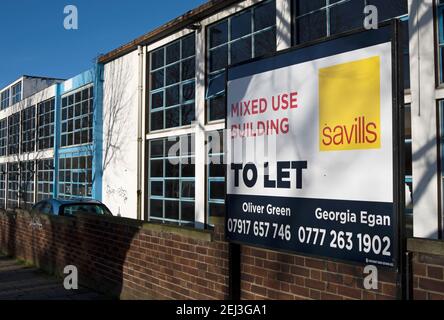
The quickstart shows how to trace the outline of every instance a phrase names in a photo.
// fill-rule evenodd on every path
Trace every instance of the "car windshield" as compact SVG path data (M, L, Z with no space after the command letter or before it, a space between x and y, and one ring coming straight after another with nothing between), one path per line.
M97 204L75 204L71 205L65 205L63 211L65 216L70 216L78 214L82 214L103 215L111 215L111 214L103 205Z

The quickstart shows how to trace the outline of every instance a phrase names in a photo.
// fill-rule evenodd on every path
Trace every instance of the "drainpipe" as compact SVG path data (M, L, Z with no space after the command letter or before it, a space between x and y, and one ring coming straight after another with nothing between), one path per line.
M139 67L138 70L138 123L137 146L137 219L142 221L142 155L143 139L143 113L143 75L144 55L142 46L138 46Z

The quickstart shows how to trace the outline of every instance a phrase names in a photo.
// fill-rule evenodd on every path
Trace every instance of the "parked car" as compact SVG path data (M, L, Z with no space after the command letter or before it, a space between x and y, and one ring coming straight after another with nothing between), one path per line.
M102 203L96 200L78 199L67 200L55 199L47 199L39 202L32 207L31 212L47 214L51 215L68 216L74 216L79 213L86 214L108 216L113 216L110 210Z

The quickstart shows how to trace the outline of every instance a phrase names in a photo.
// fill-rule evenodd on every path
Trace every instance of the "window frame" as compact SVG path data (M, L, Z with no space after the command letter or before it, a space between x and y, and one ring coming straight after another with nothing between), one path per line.
M274 30L275 42L275 53L277 50L277 24L275 21L274 25L266 27L260 30L255 30L254 19L254 13L257 8L273 2L275 3L275 9L277 14L277 4L276 0L265 0L252 5L222 19L213 22L206 26L205 49L205 94L204 99L205 109L205 124L210 125L224 122L225 116L220 119L210 120L210 107L211 101L223 97L225 94L225 89L210 96L208 96L209 86L211 82L220 77L225 77L225 71L231 64L231 45L251 37L251 57L247 60L261 57L255 55L255 37L259 34ZM251 31L252 32L235 39L231 39L231 25L233 18L241 15L249 11L251 14ZM212 71L210 71L210 53L227 45L227 64L224 68ZM224 23L226 20L227 24L227 41L211 48L210 41L210 29L216 25Z
M52 198L54 193L54 177L55 173L54 160L52 157L47 159L41 159L37 160L36 177L37 177L36 182L37 187L36 190L36 202L40 202L47 199ZM41 179L42 175L44 177L48 176L48 179L42 178ZM47 193L45 190L46 186L49 190Z
M221 130L215 130L206 132L205 147L205 154L206 160L205 165L205 180L206 186L205 191L206 195L205 199L206 215L206 219L207 223L209 222L211 217L221 217L218 215L211 215L211 204L220 205L224 205L224 212L222 216L225 216L226 192L226 167L224 170L224 177L211 177L210 174L211 157L220 157L222 160L222 165L225 167L226 160L225 137L225 130L223 129ZM211 182L224 182L224 199L211 199ZM208 137L216 132L219 135L219 139L223 139L220 145L223 148L218 153L210 152L209 145Z
M10 106L10 90L9 88L1 92L0 97L0 110L4 110Z
M20 143L20 154L33 153L36 149L36 106L34 105L21 110L20 129L20 136L21 134Z
M4 157L8 155L8 118L6 117L0 120L0 157Z
M188 150L188 153L182 154L182 148L183 138L186 138L187 143L191 141L191 145L195 140L195 136L193 132L188 134L178 135L151 139L147 140L148 155L147 160L148 164L147 169L147 202L147 221L168 224L173 224L181 226L194 226L196 223L196 157L194 150ZM165 182L170 180L173 181L178 180L178 198L171 198L166 196L166 186ZM166 201L178 202L178 219L174 219L166 218ZM166 176L166 162L171 159L179 160L178 169L178 176L172 177ZM192 203L194 208L193 217L193 221L182 220L182 202L187 203ZM176 143L180 143L179 155L173 156L171 157L166 155L166 147L168 141L172 142L171 139L175 139ZM194 166L194 177L182 177L182 159L190 159L192 162L187 164ZM162 217L153 217L151 213L151 200L162 201ZM194 197L192 198L182 196L182 191L183 182L192 182L194 186ZM156 141L163 141L163 155L160 157L152 157L152 143ZM152 169L151 162L154 161L162 161L162 177L153 177L151 170ZM152 182L162 182L163 194L162 196L153 196L151 188Z
M57 185L58 191L58 196L62 199L67 199L80 198L89 199L93 198L93 154L84 153L68 153L60 155L58 171L56 173L58 177L58 181ZM75 185L78 191L82 185L86 193L83 195L79 193L81 192L73 193L74 187ZM85 166L82 170L80 163L83 157L85 162ZM79 181L74 181L74 176L75 174L79 176ZM65 192L68 185L70 189L70 193ZM74 160L79 164L77 166L73 166ZM84 180L80 179L82 173L84 176ZM69 161L69 167L67 166ZM67 175L68 171L70 175ZM69 176L69 179L65 178Z
M300 0L291 0L291 30L292 34L291 39L292 46L296 46L307 42L302 42L296 41L297 36L297 26L296 21L301 18L305 17L318 12L325 11L326 13L325 15L326 33L325 37L323 37L308 41L308 42L320 40L321 39L326 39L334 35L340 34L348 31L338 32L340 33L331 34L331 27L330 14L331 8L350 2L355 0L336 0L338 1L330 4L330 0L325 0L326 4L324 6L297 16L296 1ZM404 14L387 19L379 21L380 23L394 18L400 18L405 17L410 15L407 11L407 14ZM365 5L370 5L369 0L361 0L363 4L363 9ZM361 12L363 19L365 13ZM347 31L354 30L351 29Z
M95 86L91 83L64 94L61 98L62 103L60 110L60 148L69 148L92 144L94 141L94 118L95 114L94 105L95 94L94 92ZM88 113L84 114L82 110L84 102L88 102ZM75 108L77 104L80 104L80 115L76 116ZM88 118L88 127L83 126L82 122L84 118ZM77 132L80 136L81 143L75 143ZM83 99L83 92L88 90L88 99ZM88 132L86 142L83 142L82 137L84 136L85 132ZM77 93L82 96L80 102L77 102L76 97ZM75 122L80 120L80 129L76 128ZM72 117L69 116L69 109L72 108ZM69 131L69 123L72 122L72 129ZM72 136L72 142L69 144L69 137ZM66 109L66 120L63 116ZM69 103L71 96L73 103ZM66 123L66 130L62 129ZM66 145L64 139L66 136ZM67 101L66 106L64 101Z
M11 105L14 105L22 100L23 96L23 88L22 81L20 81L12 86L11 89ZM17 88L19 88L18 90L17 92Z
M7 193L8 190L7 185L7 163L1 163L0 166L0 208L6 209L6 205Z
M20 154L21 140L21 111L11 114L8 118L8 154L9 156L14 155L16 155ZM12 145L11 140L17 140Z
M20 167L19 162L8 162L7 165L7 182L6 186L7 186L6 194L7 198L6 203L6 209L14 209L19 207L20 195L19 196L20 186ZM15 179L11 179L11 177L15 177Z
M196 48L197 36L196 32L191 32L154 49L147 53L147 90L147 129L148 133L157 133L191 127L193 122L196 121L196 97L197 75L197 52ZM167 89L179 87L179 99L178 103L166 107ZM178 126L170 127L166 127L167 121L167 110L179 109L179 113ZM179 64L179 81L172 84L167 84L167 69ZM183 80L183 66L184 62L190 61L194 58L194 77ZM167 63L167 48L176 44L179 43L179 58L170 63ZM194 36L194 54L188 56L183 58L183 42ZM190 124L183 124L183 120L182 116L184 106L193 105L194 116ZM161 129L152 129L152 113L163 113L163 123ZM153 73L163 71L163 85L154 89L152 87L153 83L152 78ZM152 56L163 49L163 63L161 67L153 68L153 61ZM194 84L194 99L184 100L184 86ZM161 92L163 102L161 107L156 108L154 112L152 108L153 104L153 96Z
M35 142L36 146L36 150L40 151L54 148L55 121L55 99L54 97L45 101L38 103L36 109L36 140ZM47 135L44 133L48 127L49 135ZM47 122L47 116L51 119ZM44 144L49 141L48 145ZM46 110L48 107L49 111Z

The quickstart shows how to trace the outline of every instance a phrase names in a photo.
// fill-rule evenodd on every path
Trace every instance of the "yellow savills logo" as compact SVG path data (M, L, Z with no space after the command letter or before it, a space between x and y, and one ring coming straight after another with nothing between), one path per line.
M364 149L377 149L381 148L380 115L380 56L360 60L325 68L319 70L320 128L320 151L334 151Z

